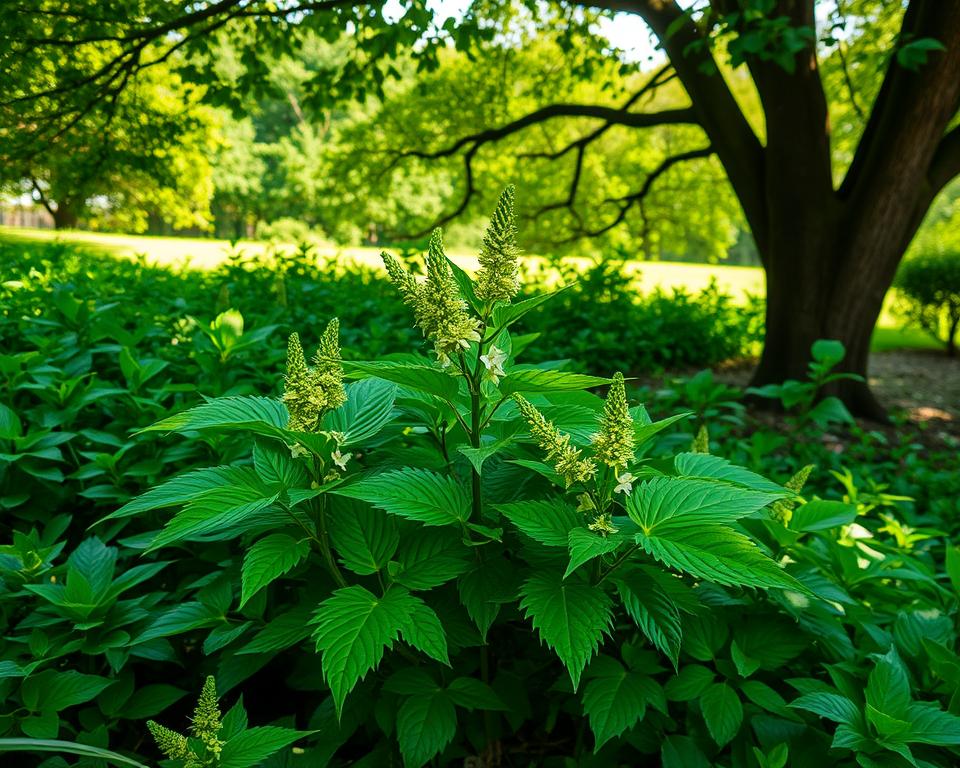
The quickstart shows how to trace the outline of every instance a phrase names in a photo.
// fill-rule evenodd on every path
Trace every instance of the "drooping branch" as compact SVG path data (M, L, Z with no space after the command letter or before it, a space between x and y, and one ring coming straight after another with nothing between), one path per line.
M398 153L389 167L394 166L405 158L433 160L451 157L463 151L464 173L464 193L455 208L437 219L428 227L414 233L404 233L403 237L413 239L425 236L435 227L444 225L458 216L466 210L477 191L474 180L473 160L480 149L531 127L559 117L580 117L604 120L604 128L616 125L640 128L674 124L696 124L696 116L691 108L671 109L653 113L630 112L629 109L587 104L551 104L497 127L484 130L465 136L446 146L436 150L411 149ZM586 143L579 147L573 186L574 191L578 184Z
M579 230L557 244L568 244L582 238L596 237L612 230L624 222L630 210L636 206L641 206L657 180L674 166L682 162L709 157L716 153L712 145L671 155L663 159L654 170L648 174L640 188L635 192L623 196L606 198L603 204L616 206L618 211L614 218L599 228Z
M693 13L686 11L674 0L587 0L584 5L639 15L653 31L674 67L692 103L699 124L703 127L723 166L742 206L751 230L761 252L765 251L768 224L764 180L765 155L763 147L719 70L705 38L708 32L699 27Z

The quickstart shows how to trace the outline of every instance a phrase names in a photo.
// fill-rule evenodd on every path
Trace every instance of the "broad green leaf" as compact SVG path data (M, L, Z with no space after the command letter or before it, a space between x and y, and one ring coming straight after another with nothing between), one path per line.
M346 374L355 378L368 377L376 377L413 390L437 396L447 400L454 400L459 390L458 380L448 372L436 367L403 363L392 361L344 361L343 366Z
M767 479L756 473L733 464L724 458L701 453L683 453L676 456L674 462L677 473L682 476L697 478L708 478L730 483L758 491L775 494L781 496L787 493L783 487Z
M307 484L307 475L303 461L295 460L291 455L290 449L285 445L258 440L254 445L253 456L255 469L259 477L266 485L279 487L286 489Z
M0 752L12 752L16 753L31 752L48 752L81 756L105 761L110 764L140 768L148 768L147 766L131 758L112 751L84 744L62 740L23 738L0 738Z
M502 514L523 533L541 544L553 547L568 547L570 532L582 524L583 518L574 508L559 498L536 501L524 501L494 505L495 509Z
M564 575L564 580L582 565L600 556L614 552L626 539L617 533L603 536L584 527L578 526L569 531L568 538L568 544L570 559Z
M615 580L624 609L654 646L669 658L675 669L677 668L682 635L680 612L675 602L660 586L657 581L645 572L638 569L634 569L623 573Z
M905 718L910 725L909 731L904 739L909 742L945 746L955 746L960 745L960 717L942 710L934 704L927 702L916 702L909 705Z
M380 598L359 585L339 589L319 606L312 622L315 626L314 637L318 650L321 654L321 664L324 677L330 687L338 715L342 714L344 700L352 688L371 670L377 667L386 649L392 648L400 633L416 635L416 629L410 629L414 616L420 621L424 616L421 606L427 607L402 587L393 586ZM436 642L429 627L426 631L428 641ZM422 636L416 636L418 640L435 650Z
M395 416L394 404L397 392L397 384L378 378L367 378L349 384L346 388L347 400L340 408L327 414L323 422L325 430L338 432L344 435L344 446L358 445L378 434Z
M538 295L515 303L505 304L498 304L494 309L492 315L493 325L497 327L507 327L518 320L530 311L557 296L564 291L569 289L573 285L568 285L550 293Z
M462 485L450 477L423 469L406 468L366 477L360 481L339 487L332 493L369 502L391 514L418 521L431 526L460 525L470 517L470 501Z
M164 612L140 634L134 639L138 645L155 639L183 633L202 628L213 626L224 621L223 616L201 602L192 601L175 605Z
M21 685L21 694L24 705L32 712L56 712L91 700L114 682L110 678L89 674L83 674L75 670L59 671L48 669L24 679Z
M296 539L288 534L276 533L267 536L257 541L245 554L242 570L242 592L240 609L261 589L296 566L309 552L309 541Z
M183 509L172 518L150 543L147 552L185 540L191 540L215 533L224 539L240 533L232 530L247 518L270 507L278 498L278 494L264 489L255 476L249 484L224 486L206 491L188 502Z
M602 589L580 581L564 581L559 575L543 572L531 577L521 588L522 599L520 606L531 620L542 641L554 650L567 669L576 691L583 670L602 642L603 634L612 628L612 601Z
M895 649L891 648L886 654L877 658L875 666L868 677L866 692L866 702L880 712L891 717L902 719L910 703L910 687L906 670Z
M670 735L664 741L661 748L661 768L712 768L713 764L700 750L692 737L681 735Z
M425 528L412 535L406 535L402 537L396 553L396 561L388 563L388 572L394 581L413 590L426 590L439 586L464 573L470 566L469 553L463 545L459 534L448 528Z
M946 547L946 570L954 590L959 597L960 595L960 546L949 544Z
M857 509L855 505L836 501L814 500L794 508L789 524L790 529L803 532L810 532L827 530L852 523L857 517Z
M590 679L585 686L582 696L582 704L595 738L594 753L608 741L632 727L644 717L652 683L656 685L648 675L625 669L611 657L610 664L604 666L604 674Z
M480 447L463 446L459 446L457 450L467 458L477 473L482 475L482 468L485 461L489 458L497 453L505 447L513 444L513 437L486 443Z
M281 401L269 398L253 396L219 398L194 407L188 410L162 420L140 431L145 432L153 431L176 432L210 430L242 430L274 437L284 437L289 416L286 408Z
M456 715L453 703L444 691L438 690L432 693L410 696L400 705L396 715L397 737L405 768L420 768L443 750L453 739L456 733Z
M311 733L276 726L252 727L229 739L223 746L219 762L219 768L253 768L259 765L269 756L292 744Z
M740 684L740 691L752 702L762 709L772 714L792 720L797 720L799 716L789 708L786 702L780 694L769 686L757 680L747 680Z
M403 640L437 661L449 666L447 644L444 629L436 613L418 597L408 594L408 605L405 622L401 628L401 635Z
M246 484L251 476L248 468L242 467L218 466L194 470L175 477L158 486L152 488L129 502L113 513L101 519L98 523L112 519L132 516L144 512L171 506L180 505L207 491L225 486Z
M396 521L381 510L353 502L346 501L337 504L333 514L328 517L329 532L340 561L346 568L359 575L371 575L383 569L396 552L400 539Z
M826 692L813 692L801 696L789 704L790 707L805 710L832 721L849 725L854 725L861 719L861 713L857 705L849 699L839 694Z
M701 526L730 523L755 512L776 500L777 496L769 493L756 491L724 483L692 478L676 478L663 476L653 478L642 483L628 498L626 506L628 514L647 535L658 535L667 530L687 531L696 529Z
M476 710L506 711L509 709L502 700L492 688L479 680L469 677L460 677L455 679L448 685L446 690L449 697L456 705L469 710Z
M699 529L685 530L667 530L664 535L638 533L635 539L646 552L664 564L702 579L725 585L739 585L756 587L789 589L806 593L806 589L769 558L747 537L723 526L702 524Z
M13 440L21 436L22 432L22 427L19 418L13 410L6 405L0 404L0 439L5 440Z
M501 394L548 392L579 390L610 384L610 379L594 376L569 372L545 370L534 368L511 371L507 376L503 378L498 386Z
M501 561L485 561L476 565L458 580L458 589L461 601L469 616L477 626L484 642L486 642L486 634L499 612L501 605L516 600L517 590L514 572Z
M158 715L174 703L187 695L186 691L171 685L163 684L152 684L138 688L122 706L117 715L124 719L141 720Z
M245 646L236 653L241 654L267 653L288 648L297 644L308 638L311 634L310 621L314 611L310 605L301 605L271 619L261 631Z
M665 692L668 699L672 701L688 701L698 698L713 682L715 678L715 673L706 667L695 664L685 664L680 670L676 676L667 681L665 685Z
M692 412L684 412L653 423L644 423L640 420L635 418L634 423L635 444L638 449L645 443L659 433L676 423L693 415Z
M743 717L743 711L741 702L735 690L725 683L714 683L704 691L699 700L702 713L709 732L716 743L722 747L731 741L738 731L742 723Z

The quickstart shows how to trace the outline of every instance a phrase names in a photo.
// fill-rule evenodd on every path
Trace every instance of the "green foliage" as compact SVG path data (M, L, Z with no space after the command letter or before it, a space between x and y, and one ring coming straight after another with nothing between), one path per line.
M707 375L665 389L636 391L596 361L588 376L562 363L529 363L558 357L518 331L552 304L473 304L467 278L452 271L444 290L458 293L479 331L445 368L427 350L401 302L384 296L384 282L363 271L322 282L306 258L285 261L286 305L263 290L264 273L238 261L212 274L181 279L134 263L91 271L74 252L28 254L33 273L3 275L0 501L9 527L0 542L0 688L11 716L0 719L0 735L22 751L58 749L63 757L150 762L160 755L143 741L143 720L155 719L165 744L193 758L235 768L302 762L307 765L456 763L501 750L540 765L951 765L957 760L957 616L960 558L950 542L957 532L953 451L925 457L908 441L884 446L880 437L835 422L847 452L832 452L814 422L788 439L768 429L751 430L736 393ZM345 402L322 409L306 430L290 430L290 411L281 399L285 352L280 329L302 333L307 350L315 347L335 310L341 318ZM222 713L208 689L195 734L183 698L214 674L225 698L243 700L263 726L248 729L242 703ZM572 449L592 470L567 486L557 463ZM815 375L831 376L840 351L830 343L815 348ZM242 311L243 327L224 305L215 310L222 284ZM534 424L563 450L551 456L537 443ZM132 295L120 305L103 299L125 287ZM56 286L70 261L71 291ZM244 343L264 327L277 333Z
M949 355L956 355L958 333L960 329L960 252L944 251L912 256L904 261L899 270L895 282L898 293L897 311L907 321L924 329L944 344Z

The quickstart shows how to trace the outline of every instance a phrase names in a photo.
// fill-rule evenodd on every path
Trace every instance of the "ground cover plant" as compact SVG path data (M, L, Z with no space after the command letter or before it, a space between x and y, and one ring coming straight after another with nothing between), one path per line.
M328 284L294 279L308 260L292 259L282 281L239 258L202 290L168 275L129 281L123 303L104 302L98 274L73 270L74 285L53 288L41 264L4 287L3 356L0 589L0 746L57 767L122 759L176 765L633 765L657 761L668 766L954 765L960 744L956 629L960 570L950 489L957 475L898 445L889 461L869 434L855 435L856 475L821 445L810 388L827 382L837 347L823 344L813 381L795 383L798 425L789 438L764 429L743 440L744 413L730 392L704 377L646 401L666 416L654 421L623 375L584 373L537 351L533 313L578 291L520 295L510 190L495 211L473 279L450 263L435 232L420 280L389 254L384 258L398 298L392 302L358 273L351 287L391 320L377 333L363 314L327 311ZM161 279L183 292L176 322L156 302ZM256 293L270 297L267 310L239 313L230 305ZM899 474L901 483L928 484L927 495L905 502L906 489L881 487ZM144 312L133 323L124 304Z

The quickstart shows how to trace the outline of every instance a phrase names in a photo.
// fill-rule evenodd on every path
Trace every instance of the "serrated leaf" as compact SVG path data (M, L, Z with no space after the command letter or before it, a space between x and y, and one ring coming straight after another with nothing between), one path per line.
M401 635L403 640L432 658L444 664L449 665L446 637L442 624L434 611L418 597L409 594L406 620L401 630Z
M270 507L278 498L278 493L271 493L259 485L259 480L251 470L249 484L228 485L206 491L190 501L170 520L151 542L146 553L185 540L190 540L210 534L217 533L223 538L233 535L233 529L246 519Z
M433 526L460 525L470 517L470 501L464 489L453 478L423 469L407 468L374 475L333 490L335 494L366 501L392 514Z
M697 577L719 584L788 589L806 593L806 589L761 552L755 544L745 536L730 529L719 526L703 526L698 530L668 531L666 536L648 536L642 533L636 535L636 540L646 552L664 564Z
M874 668L869 675L866 690L866 702L882 713L891 717L902 719L910 703L910 686L905 668L896 651L892 647L888 653L878 658Z
M773 494L746 489L723 483L691 478L677 478L662 476L645 481L628 497L626 506L628 514L647 534L669 530L690 530L706 525L728 524L753 513L779 498Z
M405 768L420 768L441 751L452 741L456 733L456 715L454 706L444 691L439 690L429 694L420 694L408 697L399 707L396 719L397 737Z
M116 511L98 521L98 524L107 520L132 516L144 512L182 504L209 490L225 486L245 484L251 475L249 469L242 467L219 466L194 470L175 477L147 491L129 502Z
M219 768L253 768L261 763L264 759L310 734L312 732L303 732L275 726L252 727L229 739L223 746L219 762Z
M288 534L276 533L259 540L246 552L242 569L242 592L240 609L261 589L296 566L309 553L309 540L298 540Z
M578 514L574 508L559 498L536 501L525 501L494 505L495 509L502 514L524 534L544 545L554 547L568 547L570 532L582 524L582 515Z
M259 440L254 443L253 457L255 469L259 477L265 484L286 489L306 484L307 480L307 474L302 461L298 461L292 458L290 450L287 446Z
M383 569L396 552L400 538L395 520L382 511L360 504L346 502L338 505L329 519L329 532L340 561L346 568L359 575L371 575Z
M454 400L459 390L458 380L449 373L437 367L402 363L393 361L343 361L345 374L357 378L363 376L376 377L413 390L437 396L447 400Z
M343 703L348 693L371 670L377 668L385 650L391 648L401 632L408 638L412 635L426 646L420 649L428 653L437 649L437 641L430 628L419 634L417 628L411 626L413 619L423 620L425 604L410 594L405 588L394 585L380 598L359 585L339 589L319 606L312 622L315 626L314 637L318 650L321 654L321 664L324 677L330 687L338 715L342 713Z
M603 536L584 527L578 526L569 531L568 538L568 546L570 559L564 575L564 579L571 575L580 566L600 556L614 552L626 540L621 535L615 534Z
M500 605L515 600L517 591L513 571L502 562L486 561L478 564L459 578L458 589L461 601L468 614L480 631L482 640L486 643L486 634L499 612Z
M378 378L368 378L349 384L345 389L348 400L339 408L325 415L323 423L325 430L338 432L344 435L343 446L347 447L361 444L378 434L395 416L394 404L398 388L395 383Z
M156 431L175 432L213 430L242 430L274 437L284 437L289 415L283 403L276 399L254 396L217 398L160 421L139 431L144 432Z
M594 376L569 372L535 369L514 369L505 377L501 381L498 387L502 394L548 392L581 390L597 386L602 386L610 383L610 379Z
M595 738L594 753L608 741L632 727L644 717L652 680L645 674L626 670L616 660L610 659L613 664L605 665L605 675L591 678L585 686L582 697L582 704Z
M708 478L730 483L754 490L783 496L787 494L784 488L754 472L733 464L727 460L720 457L702 453L683 453L675 456L674 465L679 475L694 478Z
M675 669L677 668L682 635L680 612L675 602L652 577L640 570L633 570L623 573L616 581L620 598L625 610L652 644L669 658Z
M735 690L725 683L714 683L704 691L700 698L701 711L711 736L718 745L722 747L731 741L738 731L743 719L743 711L741 702Z
M402 536L396 555L397 561L388 564L388 572L394 581L412 590L426 590L439 586L464 573L470 566L466 550L459 535L450 529L444 528L425 528L413 535Z
M609 632L612 625L612 601L602 589L581 581L565 581L558 575L546 572L535 575L522 585L520 606L538 631L541 640L555 651L570 675L574 690L578 687L581 675L587 663L600 646L605 632Z

